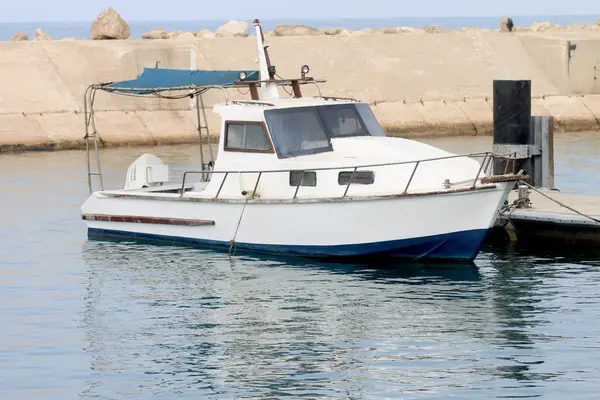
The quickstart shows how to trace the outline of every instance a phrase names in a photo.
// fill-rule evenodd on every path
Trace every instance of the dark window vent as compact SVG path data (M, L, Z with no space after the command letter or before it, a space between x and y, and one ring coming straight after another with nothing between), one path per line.
M338 178L338 185L348 185L352 176L352 184L358 184L369 185L374 183L374 175L373 171L358 171L354 172L354 176L352 171L345 171L339 173Z
M316 171L305 171L303 176L302 171L290 171L289 184L294 187L298 186L300 179L302 179L301 186L310 186L314 187L317 183L316 176Z

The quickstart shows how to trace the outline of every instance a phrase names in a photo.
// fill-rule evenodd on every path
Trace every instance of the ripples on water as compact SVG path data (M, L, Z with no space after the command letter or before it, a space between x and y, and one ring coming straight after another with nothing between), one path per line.
M85 394L148 395L231 396L293 396L355 398L481 396L529 396L568 393L576 383L579 395L592 394L598 386L597 325L589 319L598 314L598 264L568 264L523 256L484 254L475 266L444 266L436 268L414 264L402 269L374 269L368 266L346 266L234 257L231 261L223 254L192 249L91 241L83 247L88 277L83 322L91 368L97 376Z
M600 305L600 257L596 254L548 254L517 249L486 249L473 265L343 265L239 255L229 258L226 254L199 249L128 242L87 241L78 211L87 194L81 152L65 152L0 156L0 204L3 210L0 231L0 316L0 398L88 399L259 398L490 398L495 397L596 398L600 383L600 340L598 336ZM106 151L109 180L121 184L125 169L140 150L121 149ZM188 162L194 148L176 157L174 148L152 150L167 155L176 169Z

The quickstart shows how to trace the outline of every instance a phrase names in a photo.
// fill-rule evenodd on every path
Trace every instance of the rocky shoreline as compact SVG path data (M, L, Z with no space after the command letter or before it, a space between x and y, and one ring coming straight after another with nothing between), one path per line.
M444 29L436 25L430 25L419 28L409 27L395 27L373 28L354 30L342 27L335 27L323 29L318 29L303 25L277 25L274 30L264 32L266 36L337 36L344 37L368 35L411 34L432 34L446 32L481 32L485 33L494 32L519 33L534 32L596 32L600 33L600 18L593 24L579 24L563 26L546 22L537 22L529 26L513 26L511 18L501 17L498 29L492 29L464 27L455 31ZM150 40L167 39L190 40L235 37L246 37L250 35L250 27L248 23L243 21L230 21L214 31L207 29L202 29L196 32L168 31L158 27L152 31L143 33L141 39ZM131 39L131 29L114 8L108 8L101 13L91 25L90 31L92 40L120 40ZM53 40L49 34L38 28L33 40L38 41ZM29 41L28 34L21 32L16 32L11 40L15 42ZM66 38L60 40L84 40L86 39Z

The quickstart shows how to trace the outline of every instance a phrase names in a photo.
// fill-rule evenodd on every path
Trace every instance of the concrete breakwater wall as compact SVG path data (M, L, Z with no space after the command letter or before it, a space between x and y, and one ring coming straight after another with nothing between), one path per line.
M532 79L534 115L554 115L558 131L600 130L600 31L578 32L499 33L475 31L464 32L414 33L390 35L268 37L271 58L281 77L298 77L301 64L310 64L312 76L329 80L322 87L326 95L358 98L369 102L381 122L391 134L409 137L428 135L486 135L492 132L492 84L494 79ZM178 68L225 69L257 68L256 44L253 37L183 40L45 41L0 43L0 151L33 148L74 148L83 146L83 93L93 83L133 79L146 67ZM196 141L195 112L187 100L143 99L99 93L96 102L98 132L105 145L184 143ZM208 112L209 124L214 134L218 134L219 122L215 114ZM213 104L224 99L219 91L206 95L206 103ZM306 86L305 95L317 94L316 88ZM249 98L231 90L232 98Z

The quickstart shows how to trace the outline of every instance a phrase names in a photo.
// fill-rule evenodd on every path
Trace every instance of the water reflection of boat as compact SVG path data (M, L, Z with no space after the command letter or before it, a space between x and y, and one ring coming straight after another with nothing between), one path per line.
M81 208L90 236L121 236L192 243L196 245L248 251L326 258L381 256L414 259L475 259L517 175L487 176L486 171L492 160L492 153L456 155L414 140L387 137L368 104L360 101L322 96L304 97L300 87L321 82L306 76L310 69L305 65L298 79L276 79L275 67L270 64L260 25L255 21L261 71L186 71L147 69L137 80L91 86L87 93L92 111L96 91L140 95L180 92L187 98L191 89L197 99L210 89L248 88L252 99L227 101L213 108L222 118L218 157L203 165L200 171L185 171L182 182L169 183L169 169L158 157L146 153L130 166L124 189L94 191ZM86 112L87 137L97 138L94 126L94 112ZM279 98L279 87L291 86L292 98ZM201 182L191 182L195 175Z
M231 262L232 264L248 262L253 263L262 263L264 268L277 267L300 268L318 270L333 274L349 274L364 280L376 280L386 284L405 283L402 279L416 278L421 279L421 283L426 283L430 279L445 279L451 281L477 281L481 277L477 266L473 263L446 261L442 263L433 263L417 261L402 261L402 268L398 268L400 261L388 258L357 258L337 260L317 260L277 254L268 254L247 252L231 257L225 257L225 253L217 249L198 249L194 246L179 245L175 246L168 242L163 242L152 240L141 240L131 241L131 239L117 237L111 238L104 238L87 242L84 246L84 251L88 259L92 260L95 255L99 257L109 248L112 255L127 258L123 252L129 250L142 254L146 253L150 260L155 260L154 255L163 253L162 248L166 254L183 257L191 252L198 251L202 258L206 258ZM110 256L105 259L110 262Z
M88 267L84 324L89 345L86 350L93 356L92 367L101 378L118 371L128 377L118 382L138 382L135 371L142 371L146 389L151 390L150 381L170 389L194 390L196 396L206 397L217 392L227 397L246 391L267 396L280 397L289 389L295 396L318 387L339 391L346 388L346 375L357 378L351 384L370 394L370 378L395 387L410 388L412 380L449 387L458 382L490 382L493 391L498 388L498 380L509 386L520 380L529 382L546 377L536 371L536 365L545 355L536 349L536 340L552 340L532 333L532 328L544 321L543 311L548 307L539 296L539 285L530 262L482 254L482 265L407 263L407 268L395 268L394 263L377 265L325 263L295 258L236 256L231 258L222 253L190 247L158 246L132 242L98 240L85 242L82 253ZM99 383L89 394L107 394Z

